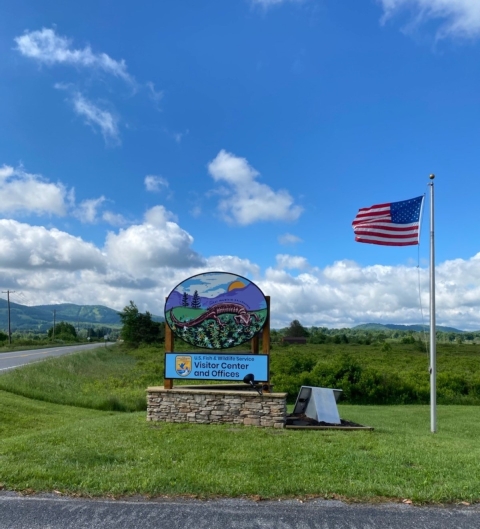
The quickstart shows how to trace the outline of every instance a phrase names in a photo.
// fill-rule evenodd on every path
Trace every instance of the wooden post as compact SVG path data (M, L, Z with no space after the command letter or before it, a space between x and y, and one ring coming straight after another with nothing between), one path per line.
M174 335L166 321L165 324L165 352L174 352ZM164 378L164 384L163 384L165 389L173 389L173 379L168 379Z
M256 334L252 337L251 342L251 354L253 354L255 355L259 353L259 338L258 334Z
M270 353L270 296L265 296L267 304L267 318L264 326L262 332L262 353L269 355ZM263 387L264 391L271 393L270 376L270 370L268 370L268 380Z
M267 304L267 319L263 328L262 333L262 354L270 354L270 296L265 296Z

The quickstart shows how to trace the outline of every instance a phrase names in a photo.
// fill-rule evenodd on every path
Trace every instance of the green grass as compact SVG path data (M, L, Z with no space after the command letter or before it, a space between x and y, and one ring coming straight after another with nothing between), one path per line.
M341 417L376 427L374 432L316 431L258 429L253 427L157 423L147 422L145 413L102 412L35 401L0 391L0 482L9 490L61 491L65 493L88 495L192 495L200 497L230 497L259 496L263 498L326 496L363 500L408 498L417 503L433 502L480 501L478 462L480 458L478 407L438 407L439 433L429 433L429 408L424 406L340 406Z
M133 354L128 354L126 349L112 346L60 357L48 359L10 371L0 376L0 389L38 400L103 410L130 411L146 410L145 388L150 385L163 383L163 353L153 348L148 348L146 356L143 349L139 349ZM161 356L161 362L155 361Z
M0 484L11 490L59 491L87 495L193 495L201 497L223 496L227 497L258 496L266 498L322 496L366 500L378 498L400 499L408 498L416 502L480 501L479 461L480 456L479 406L438 406L438 434L430 434L429 406L339 406L342 418L374 427L374 432L317 431L265 429L231 426L156 423L146 422L145 405L145 388L163 382L163 350L159 347L143 347L133 350L120 347L107 347L34 364L0 375L0 394ZM313 361L314 365L331 362L347 353L366 368L415 373L424 361L424 356L409 345L395 348L388 354L373 346L330 345L273 349L272 368L286 367L292 375L292 366L300 371ZM475 346L454 346L438 352L441 369L470 376L478 374L478 352ZM118 413L116 409L135 413Z
M130 412L146 410L146 387L163 385L164 375L164 355L163 346L144 346L134 349L130 349L124 346L112 345L61 357L52 358L3 373L0 377L0 389L34 399L60 404L84 407L101 410L124 411ZM206 381L176 381L176 384L202 384Z
M279 347L275 345L271 353L270 368L275 391L288 392L290 402L294 402L301 385L343 388L342 402L365 404L393 404L428 403L430 393L427 354L418 350L418 344L393 344L391 352L384 352L381 345L328 344ZM164 355L163 346L143 346L136 349L116 345L44 361L6 372L0 376L0 389L35 399L102 410L127 411L141 411L146 409L145 389L149 386L163 385ZM437 399L439 404L461 404L480 405L480 347L476 345L439 344L438 349ZM175 345L178 352L192 350L192 346L178 341ZM240 346L227 351L245 353L246 346ZM175 384L196 382L176 380Z

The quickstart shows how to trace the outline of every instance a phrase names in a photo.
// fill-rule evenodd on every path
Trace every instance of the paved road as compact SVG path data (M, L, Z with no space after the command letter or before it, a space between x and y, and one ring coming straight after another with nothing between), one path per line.
M171 529L375 529L476 529L480 526L480 507L414 507L400 504L370 505L347 505L337 501L311 501L303 503L296 501L283 501L255 502L244 500L195 501L191 500L142 500L119 501L75 499L48 495L23 497L10 492L2 492L0 496L0 528L31 529L138 529L166 528Z
M0 373L13 368L19 367L28 363L39 361L48 357L55 357L100 347L105 347L105 343L91 343L89 344L57 347L44 349L17 351L5 353L0 353Z

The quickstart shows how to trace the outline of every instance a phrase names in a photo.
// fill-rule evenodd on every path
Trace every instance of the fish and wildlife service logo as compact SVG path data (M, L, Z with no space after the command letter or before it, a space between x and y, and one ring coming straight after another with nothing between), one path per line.
M175 368L176 372L179 376L186 377L191 373L192 369L192 360L191 356L177 356L175 360Z

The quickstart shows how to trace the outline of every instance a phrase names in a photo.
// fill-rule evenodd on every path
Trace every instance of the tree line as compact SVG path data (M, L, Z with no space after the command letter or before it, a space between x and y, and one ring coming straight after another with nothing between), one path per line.
M297 320L293 320L288 327L276 330L272 328L271 333L272 342L281 343L283 338L290 337L300 337L305 338L307 343L316 344L334 343L337 344L355 343L365 345L388 342L397 342L405 344L411 344L428 341L429 337L429 330L419 331L396 329L381 329L381 330L357 328L335 328L319 327L313 326L309 328L305 327ZM464 332L454 332L436 331L436 338L438 343L460 343L480 341L480 331Z
M103 339L106 335L111 340L122 339L125 343L133 345L144 343L148 344L163 343L165 335L165 322L155 322L150 312L141 313L134 302L130 302L119 314L122 325L121 330L108 327L93 327L78 329L73 324L66 322L59 322L48 330L46 339L68 342ZM389 343L418 344L422 346L429 339L428 332L397 329L383 329L379 330L359 328L332 328L312 326L308 328L303 326L298 320L293 320L288 327L277 329L271 329L271 339L273 344L281 344L283 339L287 337L305 338L307 343L316 344L342 344L353 343L367 345L378 343ZM480 342L480 331L470 332L452 332L436 331L437 343L454 343L458 344ZM31 333L13 333L16 342L28 340L36 341L45 339L45 334ZM187 306L196 307L199 301L197 292L190 299L184 292L183 303ZM8 335L0 330L0 343L8 342Z

